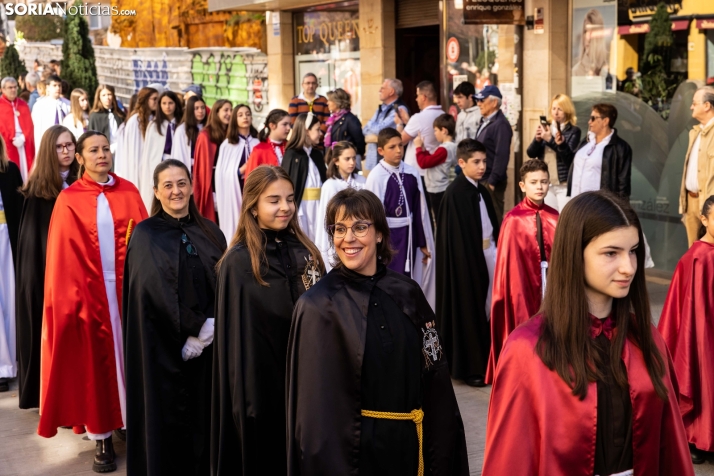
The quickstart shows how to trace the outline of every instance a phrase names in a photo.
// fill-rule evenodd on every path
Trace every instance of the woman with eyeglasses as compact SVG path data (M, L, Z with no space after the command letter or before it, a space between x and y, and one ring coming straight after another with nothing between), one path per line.
M24 197L24 203L20 223L18 239L16 278L16 317L18 352L19 407L23 409L39 408L40 380L40 355L44 302L45 263L47 246L47 238L52 214L58 195L77 180L79 168L75 155L76 140L73 134L65 126L55 125L49 128L43 136L32 172L21 190Z
M112 157L108 138L97 131L88 131L78 139L74 155L80 165L81 178L57 197L49 226L44 294L44 320L42 325L39 435L48 438L56 435L58 427L73 426L75 433L87 433L90 440L96 441L93 468L94 472L110 472L116 469L112 433L126 427L125 399L124 350L121 325L121 302L126 247L135 226L148 216L138 191L132 183L111 173Z
M280 167L264 165L253 170L246 179L241 212L237 230L226 253L219 263L216 293L212 412L211 469L213 475L284 475L287 467L285 448L286 421L285 408L286 360L290 327L294 304L303 293L319 280L324 271L319 251L300 228L294 198L294 187L287 173Z
M126 354L127 407L127 474L160 475L167 474L204 475L209 473L210 416L214 318L215 266L226 249L226 241L217 225L199 214L192 196L192 185L188 167L176 159L167 159L156 167L153 174L154 196L150 217L136 226L127 250L123 298L123 325Z
M435 327L435 316L419 285L409 278L386 267L395 253L390 246L390 231L382 202L371 191L346 188L335 195L328 204L325 225L330 234L337 259L334 269L298 301L293 315L288 354L288 475L326 476L331 475L469 475L464 428L450 378L449 370Z

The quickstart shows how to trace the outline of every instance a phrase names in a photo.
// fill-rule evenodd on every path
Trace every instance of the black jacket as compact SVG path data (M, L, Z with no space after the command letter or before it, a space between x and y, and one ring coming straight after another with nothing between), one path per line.
M603 152L600 187L618 194L625 198L629 197L631 193L632 150L628 143L619 137L616 129L613 129L613 136ZM587 135L576 151L572 152L571 164L568 176L568 187L567 196L571 196L573 168L573 160L577 152L588 144Z
M16 263L17 249L17 244L21 215L23 207L24 197L19 191L23 184L22 178L19 168L14 162L8 161L8 166L4 172L0 172L0 193L2 197L3 206L9 233L11 248L14 262Z
M555 143L554 135L549 142L544 140L539 141L534 138L527 150L528 157L541 160L544 160L546 146L550 147L556 154L556 158L558 178L561 183L565 183L568 179L569 170L574 156L572 152L577 150L579 146L581 137L581 131L579 127L567 123L561 130L564 139L563 143L559 145Z
M294 197L296 209L300 206L302 199L308 174L309 166L308 160L312 160L317 167L320 174L321 180L323 183L327 180L326 173L326 167L322 152L314 147L309 158L304 148L298 149L286 149L281 165L289 175L294 185Z
M348 112L332 125L331 132L331 139L333 143L339 141L350 141L357 149L357 154L363 156L365 152L365 139L362 130L362 126L358 118L350 112Z
M103 133L107 138L111 140L110 135L110 129L108 119L108 110L104 109L104 110L98 112L94 112L90 113L88 120L88 130L94 130ZM117 128L124 122L124 118L115 113L114 116L117 124Z
M486 171L484 175L483 180L494 186L507 180L507 168L510 158L511 145L513 134L512 128L508 120L500 109L496 114L491 121L480 130L476 138L480 142L486 147L487 162Z

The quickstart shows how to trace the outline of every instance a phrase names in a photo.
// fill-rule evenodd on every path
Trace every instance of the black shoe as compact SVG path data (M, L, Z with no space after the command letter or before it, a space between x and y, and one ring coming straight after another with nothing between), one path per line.
M126 442L126 430L124 429L115 429L113 433L117 438L124 442Z
M702 464L706 462L704 452L696 448L694 445L691 444L689 445L690 453L693 464Z
M485 383L484 378L483 376L478 375L476 376L470 377L466 379L464 379L464 382L468 385L472 387L485 387Z
M0 378L0 392L5 392L9 391L9 379L5 378Z
M93 466L93 471L99 473L112 472L116 470L117 466L115 462L115 454L112 441L112 437L111 436L103 440L97 440Z

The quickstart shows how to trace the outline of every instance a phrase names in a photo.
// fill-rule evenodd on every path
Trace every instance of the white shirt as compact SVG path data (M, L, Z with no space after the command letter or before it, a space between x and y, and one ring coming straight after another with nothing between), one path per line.
M493 226L491 222L489 217L487 208L485 204L485 201L482 196L479 201L480 213L481 217L482 229L482 234L483 240L488 239L493 243ZM469 177L464 175L467 180L478 189L478 183Z
M48 96L46 96L37 100L33 107L31 114L34 127L35 143L37 148L38 147L46 130L56 124L55 119L59 120L57 124L61 124L65 117L70 114L70 103L66 98L62 97L58 99L54 99Z
M588 143L577 151L574 159L572 180L571 197L590 191L596 191L601 189L602 162L604 149L609 143L614 133L614 128L610 134L599 143L596 144L595 134L591 132L588 133Z
M709 126L714 122L714 118L712 118L706 124L702 126L692 146L690 153L686 172L685 183L685 188L689 191L697 193L699 192L698 174L698 161L701 138L701 130Z
M433 105L427 107L420 112L413 115L409 120L404 130L410 137L415 137L420 133L423 140L424 146L431 155L440 144L434 136L433 125L435 119L445 113L439 105ZM422 177L426 172L418 166L416 155L416 148L412 140L407 146L404 161L409 165L417 169Z

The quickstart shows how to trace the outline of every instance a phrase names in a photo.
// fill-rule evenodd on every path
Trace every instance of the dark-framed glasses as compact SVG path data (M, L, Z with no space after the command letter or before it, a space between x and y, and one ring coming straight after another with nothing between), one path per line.
M56 145L56 149L57 153L62 153L65 148L70 153L74 151L76 147L74 143L67 143L65 144L58 144Z
M350 227L341 224L337 224L329 225L328 228L329 233L335 238L343 238L347 234L347 230L351 229L354 236L357 237L363 237L367 235L369 228L373 223L364 222L360 222L355 224Z
M195 247L190 241L187 236L186 233L183 233L181 239L182 243L184 244L189 255L195 256L197 255L197 251Z
M598 119L602 119L602 116L597 116L591 115L589 119L589 122L594 122Z

